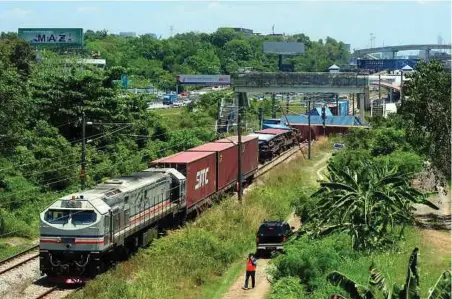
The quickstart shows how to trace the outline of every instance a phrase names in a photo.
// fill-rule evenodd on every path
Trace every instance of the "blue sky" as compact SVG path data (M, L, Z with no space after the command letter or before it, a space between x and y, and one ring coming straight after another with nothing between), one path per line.
M372 2L368 1L330 2L323 1L295 2L274 1L270 2L245 2L208 1L202 2L185 1L157 2L24 2L0 2L0 31L16 31L20 27L79 27L97 30L106 29L110 32L117 33L121 31L134 31L138 33L154 33L163 37L169 37L171 25L174 33L180 33L190 31L213 32L219 27L225 26L250 28L256 32L271 33L273 23L276 33L303 33L316 40L328 36L351 44L351 48L363 48L370 45L370 33L375 34L374 46L408 44L437 43L439 34L446 44L451 42L451 1L384 1Z

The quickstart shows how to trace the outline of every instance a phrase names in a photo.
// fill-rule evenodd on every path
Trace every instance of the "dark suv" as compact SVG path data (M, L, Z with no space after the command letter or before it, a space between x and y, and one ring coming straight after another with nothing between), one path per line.
M257 252L262 252L283 251L283 244L293 233L293 227L290 227L288 223L281 221L264 221L260 226L256 236L256 240Z

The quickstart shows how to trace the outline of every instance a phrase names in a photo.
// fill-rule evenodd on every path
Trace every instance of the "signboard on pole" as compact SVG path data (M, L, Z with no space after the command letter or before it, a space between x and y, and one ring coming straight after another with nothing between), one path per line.
M32 45L41 46L83 46L83 28L18 28L18 34L19 38L23 39Z
M263 49L264 53L276 54L281 55L294 55L301 54L305 53L304 43L294 42L278 42L266 41L263 45Z
M182 75L182 74L177 76L177 81L179 84L190 85L229 85L231 84L231 80L230 75Z

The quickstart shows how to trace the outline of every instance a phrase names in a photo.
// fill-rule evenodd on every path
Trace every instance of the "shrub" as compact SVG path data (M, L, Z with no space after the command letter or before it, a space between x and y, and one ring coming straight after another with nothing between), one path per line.
M300 278L295 277L288 276L290 277L285 277L277 281L272 287L272 291L269 299L294 299L303 298L305 291L303 286L300 282Z
M275 267L272 271L272 275L276 281L289 276L298 278L306 287L306 292L311 292L318 288L324 284L324 276L327 272L336 267L340 264L342 259L353 256L355 253L351 250L350 237L340 234L336 234L329 237L313 241L309 237L304 236L286 246L286 254L278 256L273 262Z

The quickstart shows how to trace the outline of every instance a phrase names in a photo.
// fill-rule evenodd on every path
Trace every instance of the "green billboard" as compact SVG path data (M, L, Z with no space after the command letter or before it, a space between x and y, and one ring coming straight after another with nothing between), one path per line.
M83 46L83 28L18 28L18 36L26 41L32 45L41 46Z

